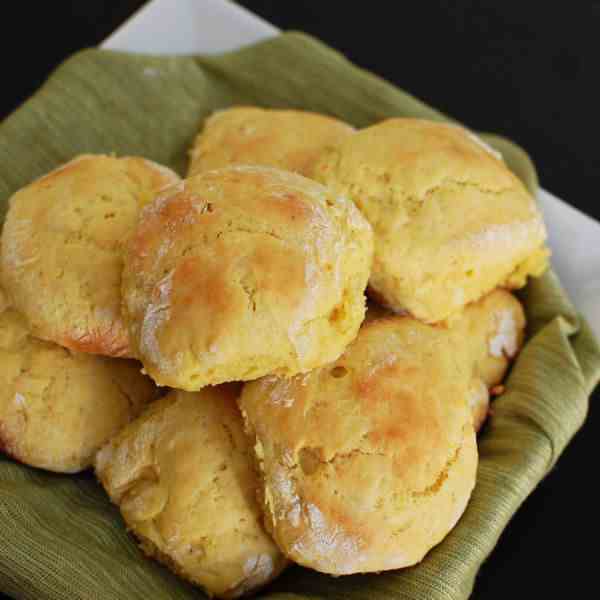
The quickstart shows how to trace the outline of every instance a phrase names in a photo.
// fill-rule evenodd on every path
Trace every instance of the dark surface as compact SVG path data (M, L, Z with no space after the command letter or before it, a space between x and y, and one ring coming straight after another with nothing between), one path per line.
M600 87L596 86L600 63L600 2L572 2L568 3L464 1L378 2L291 2L247 0L243 4L281 28L307 31L345 53L351 60L393 82L473 128L503 134L522 144L535 160L543 186L590 215L600 219L600 174L599 127ZM593 544L596 519L596 503L588 474L595 468L598 419L593 412L583 430L579 433L554 470L518 512L479 575L473 598L489 600L532 597L559 598L567 588L573 598L598 596L594 589L596 554ZM144 2L137 0L106 2L101 0L71 1L43 2L24 1L3 11L1 45L3 66L0 119L13 109L41 84L52 68L74 51L99 42ZM18 44L8 36L17 32Z

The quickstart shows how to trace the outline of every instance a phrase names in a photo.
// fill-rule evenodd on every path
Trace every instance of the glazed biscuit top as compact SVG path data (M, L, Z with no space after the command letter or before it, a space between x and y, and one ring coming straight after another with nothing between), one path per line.
M226 381L251 379L271 372L297 373L335 359L355 335L364 315L364 291L370 266L373 236L368 224L350 201L332 195L326 188L300 176L271 168L244 166L206 172L169 189L144 210L127 250L123 278L124 304L134 347L149 373L158 383L190 390Z
M254 164L275 167L305 175L311 170L314 162L323 150L334 145L352 133L354 129L349 125L332 117L304 111L265 109L254 107L236 107L216 112L208 118L190 153L189 176L209 170L236 164Z
M121 247L133 229L140 208L152 199L158 190L180 180L172 171L142 158L128 157L122 158L100 155L83 155L28 185L12 196L4 227L2 243L2 276L8 294L23 313L35 335L78 351L118 356L129 355L128 338L120 316L120 285L122 265Z
M362 130L344 140L336 147L326 151L316 165L312 176L335 190L352 198L375 230L375 256L370 285L377 299L396 310L407 310L416 317L427 322L442 321L460 312L464 305L479 298L499 285L514 288L524 285L527 274L539 275L547 266L546 232L541 215L534 201L523 185L490 148L465 129L454 125L421 120L396 118L387 120Z

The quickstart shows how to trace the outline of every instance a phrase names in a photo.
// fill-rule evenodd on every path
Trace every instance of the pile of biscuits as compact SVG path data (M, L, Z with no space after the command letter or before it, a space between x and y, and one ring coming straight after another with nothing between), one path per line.
M187 179L144 158L84 154L13 194L2 233L1 280L4 293L0 317L0 449L21 463L68 474L91 466L145 552L212 595L230 599L264 586L292 562L333 575L382 571L415 565L449 533L465 510L475 483L478 456L476 434L486 418L490 396L501 393L504 374L523 343L525 320L520 302L509 292L547 269L544 223L534 200L496 152L469 131L451 124L395 117L359 131L331 117L306 112L235 107L210 115L194 142Z

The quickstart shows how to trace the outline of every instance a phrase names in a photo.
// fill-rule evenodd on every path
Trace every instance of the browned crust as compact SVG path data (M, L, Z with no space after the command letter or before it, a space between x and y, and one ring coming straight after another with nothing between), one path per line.
M80 352L94 354L123 358L132 358L133 356L129 344L129 336L123 325L119 324L114 324L109 328L104 330L98 329L91 330L82 335L76 337L66 332L58 341L59 344L69 349Z

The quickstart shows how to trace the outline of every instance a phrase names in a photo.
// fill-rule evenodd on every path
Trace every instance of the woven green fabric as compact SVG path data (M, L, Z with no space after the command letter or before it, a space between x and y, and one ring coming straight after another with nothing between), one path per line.
M234 53L213 57L153 57L87 50L66 61L35 96L0 125L0 204L3 216L11 192L80 152L110 152L142 155L184 171L187 149L202 120L215 109L242 102L274 107L297 107L336 115L360 127L396 114L440 119L444 116L378 78L355 67L338 54L305 35L291 33ZM452 600L468 598L476 573L514 512L549 470L585 419L589 394L600 376L600 351L589 330L568 301L553 273L530 283L522 294L529 321L528 341L509 377L506 393L495 402L494 413L480 441L481 458L477 484L470 506L454 531L415 568L378 575L332 578L294 566L262 594L272 600L331 599L385 599ZM77 477L59 476L24 467L0 455L0 590L23 599L198 599L204 595L176 578L163 568L143 558L125 529L118 513L89 474ZM510 142L491 136L487 139L502 151L512 169L535 191L538 182L528 157Z

